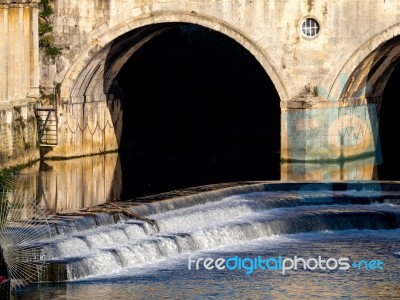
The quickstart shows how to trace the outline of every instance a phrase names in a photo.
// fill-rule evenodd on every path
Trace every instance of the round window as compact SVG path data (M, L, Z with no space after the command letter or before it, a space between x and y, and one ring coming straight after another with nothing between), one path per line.
M311 38L318 36L318 35L320 31L320 26L317 20L313 18L305 18L301 24L301 31L304 37Z

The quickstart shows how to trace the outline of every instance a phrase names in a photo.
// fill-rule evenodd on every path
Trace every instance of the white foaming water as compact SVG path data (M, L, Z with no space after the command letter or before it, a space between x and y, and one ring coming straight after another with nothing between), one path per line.
M140 266L150 262L160 260L180 254L180 251L176 243L172 240L167 238L168 239L158 239L158 240L130 246L120 248L116 250L116 254L117 253L124 267L131 267Z
M119 229L115 229L104 232L101 232L89 235L84 238L87 242L90 248L93 249L99 249L111 247L111 246L116 245L126 244L129 242L128 237L123 230Z
M96 255L92 255L81 260L67 264L67 272L69 280L73 280L93 275L113 274L118 272L122 270L123 268L119 260L114 253L110 252L101 251L96 253Z
M90 249L86 242L85 243L82 239L75 237L71 237L70 239L57 243L56 246L57 252L53 254L55 257L67 257L80 255L83 253L88 253Z
M231 220L252 214L256 210L245 203L233 206L221 207L210 206L212 207L199 207L200 210L196 211L191 210L184 214L179 213L176 215L172 214L156 217L157 223L161 231L170 232L180 232L196 228L201 228L224 223Z
M259 224L249 224L246 226L240 226L236 225L232 226L220 227L209 228L192 233L192 237L199 249L211 249L223 245L229 245L237 243L241 241L245 241L256 238L263 234L263 230L259 230Z
M95 230L89 230L86 232L82 232L77 235L63 236L65 238L54 242L43 250L43 258L50 259L57 259L65 257L65 258L77 256L84 256L91 253L94 249L104 249L127 244L138 239L144 238L148 236L145 232L143 224L125 224L122 226L101 227Z
M191 231L185 234L163 236L159 235L153 238L139 239L136 244L117 248L115 248L115 253L124 268L129 268L142 266L185 254L216 249L222 247L242 245L249 241L254 241L258 239L270 239L272 236L276 238L276 232L280 233L291 228L284 222L280 222L276 225L270 226L262 222L260 218L263 214L258 213L251 217L242 217L242 220L231 221L222 225L215 225L204 228L191 228ZM335 211L347 206L334 205L331 207L327 206L319 207L319 209L315 207L302 207L300 211L307 211L312 215L315 211L323 212L324 210ZM286 212L293 211L293 207L283 209L273 209L277 214L265 214L263 217L271 218ZM318 229L318 223L322 220L318 219L316 223ZM314 226L312 222L308 226ZM244 224L241 221L247 220Z
M123 247L116 250L116 253L119 257L124 267L131 267L143 265L147 262L163 258L158 247L157 243L144 243L146 244L141 244Z
M222 200L152 215L147 217L156 220L161 232L156 232L151 225L138 221L123 222L115 226L105 226L70 236L64 240L56 242L54 246L58 251L50 252L54 257L67 260L68 280L84 279L89 277L123 273L125 269L138 268L159 262L169 260L185 254L195 254L201 251L210 251L221 248L245 247L261 239L271 239L280 240L279 235L294 233L299 228L305 232L314 231L313 235L318 236L318 231L333 228L349 229L364 223L369 227L380 221L381 212L396 213L394 220L399 216L399 207L387 204L353 205L307 205L297 206L291 206L295 197L294 193L289 193L288 199L283 198L284 192L273 199L274 205L283 204L280 208L265 209L265 198L269 194L253 193L248 197L244 195L227 197ZM318 198L322 194L319 192L315 194L309 193L306 198ZM336 216L341 217L342 227L337 227ZM286 207L286 200L291 203Z
M124 226L123 228L124 232L128 238L130 240L134 240L139 238L143 238L147 236L146 231L147 232L150 232L148 231L154 232L154 229L148 230L150 229L145 230L145 225L147 225L147 227L151 227L146 223L147 224L129 224L129 223Z

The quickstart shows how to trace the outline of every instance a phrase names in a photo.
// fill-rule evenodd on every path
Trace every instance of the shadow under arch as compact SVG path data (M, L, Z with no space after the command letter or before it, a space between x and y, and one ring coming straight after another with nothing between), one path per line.
M120 157L122 169L123 199L201 185L241 181L276 180L280 178L280 116L279 97L273 84L263 68L251 54L234 40L210 29L198 25L183 23L174 23L140 48L126 61L117 76L114 85L124 95L122 103L124 117L120 148ZM124 35L115 41L116 45L128 38ZM110 68L115 64L110 63Z
M75 62L66 74L61 86L61 98L68 105L77 107L92 103L107 103L112 119L120 122L121 118L115 117L114 107L119 107L120 99L124 98L124 92L115 80L116 77L128 60L155 38L171 31L183 24L192 24L197 23L199 27L205 28L228 38L245 50L259 66L265 74L266 80L272 82L274 96L271 97L267 95L263 98L264 106L258 112L275 111L274 117L268 119L279 118L275 123L275 137L265 137L278 145L274 149L275 165L272 169L279 169L271 176L266 178L259 175L262 168L270 169L261 163L258 171L254 171L255 176L230 177L241 180L250 179L279 179L280 125L280 115L279 100L287 100L288 94L283 83L282 77L262 49L242 33L222 22L202 16L196 16L172 13L173 17L169 14L156 15L149 17L140 18L123 23L122 27L115 26L104 33L91 33L87 39L90 43ZM120 125L112 124L119 144L122 130ZM197 182L200 184L214 182L211 175L209 181ZM161 190L153 190L149 192L146 188L143 193L153 193ZM173 187L168 185L163 191ZM180 20L174 23L170 20ZM132 197L137 195L130 195L126 197ZM266 148L260 147L260 151ZM268 104L274 108L269 108ZM216 180L221 182L221 178Z
M400 79L399 63L400 61L400 32L395 36L383 41L386 31L381 35L368 42L372 44L378 40L382 42L361 60L348 77L343 73L339 75L340 86L339 101L339 115L343 110L350 117L361 119L367 126L370 130L373 137L371 140L374 144L375 167L372 179L387 180L396 180L400 179L398 169L400 166L400 160L398 156L397 146L394 142L396 134L396 114L399 110L400 106L397 98L400 91L397 87ZM358 115L353 114L358 110ZM360 111L363 116L360 118ZM366 51L364 46L362 51Z
M340 69L335 71L336 76L328 92L327 99L331 101L342 101L346 96L349 97L351 91L355 92L354 95L361 99L362 93L366 91L366 87L371 85L365 80L370 72L372 62L379 60L380 55L384 52L380 51L387 41L390 45L390 41L400 35L400 23L397 23L383 30L366 41L346 60L344 64L338 61L336 65L342 65ZM336 68L331 68L333 72ZM355 80L356 76L358 79ZM331 78L330 76L326 78Z

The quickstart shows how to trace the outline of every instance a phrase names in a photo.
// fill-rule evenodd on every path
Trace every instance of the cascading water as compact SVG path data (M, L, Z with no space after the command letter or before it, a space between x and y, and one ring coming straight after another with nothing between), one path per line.
M306 190L268 191L268 186L259 184L240 188L229 188L200 195L194 195L130 207L131 211L138 213L156 221L158 230L148 223L123 217L116 223L104 215L94 218L73 218L60 220L55 226L60 234L48 241L43 241L41 259L47 263L47 271L39 280L44 281L66 281L70 282L115 277L141 272L148 267L155 268L168 262L191 255L233 247L245 246L258 241L298 234L353 230L393 231L400 229L400 193L395 191L357 190L359 191Z

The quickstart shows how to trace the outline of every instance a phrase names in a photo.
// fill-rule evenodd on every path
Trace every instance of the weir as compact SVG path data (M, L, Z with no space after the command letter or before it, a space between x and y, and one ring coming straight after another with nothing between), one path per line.
M363 230L395 230L400 228L400 185L392 182L359 182L305 183L247 182L229 186L209 186L140 198L138 202L132 201L116 202L117 206L129 211L134 215L140 216L141 220L130 217L122 212L98 213L92 212L108 206L106 204L85 208L75 213L61 214L52 214L45 216L53 234L50 239L37 240L35 244L37 263L43 264L44 268L34 282L67 282L118 276L132 272L143 270L147 267L161 264L168 259L178 258L258 240L309 232L328 232L354 229ZM157 226L142 219L153 219Z

